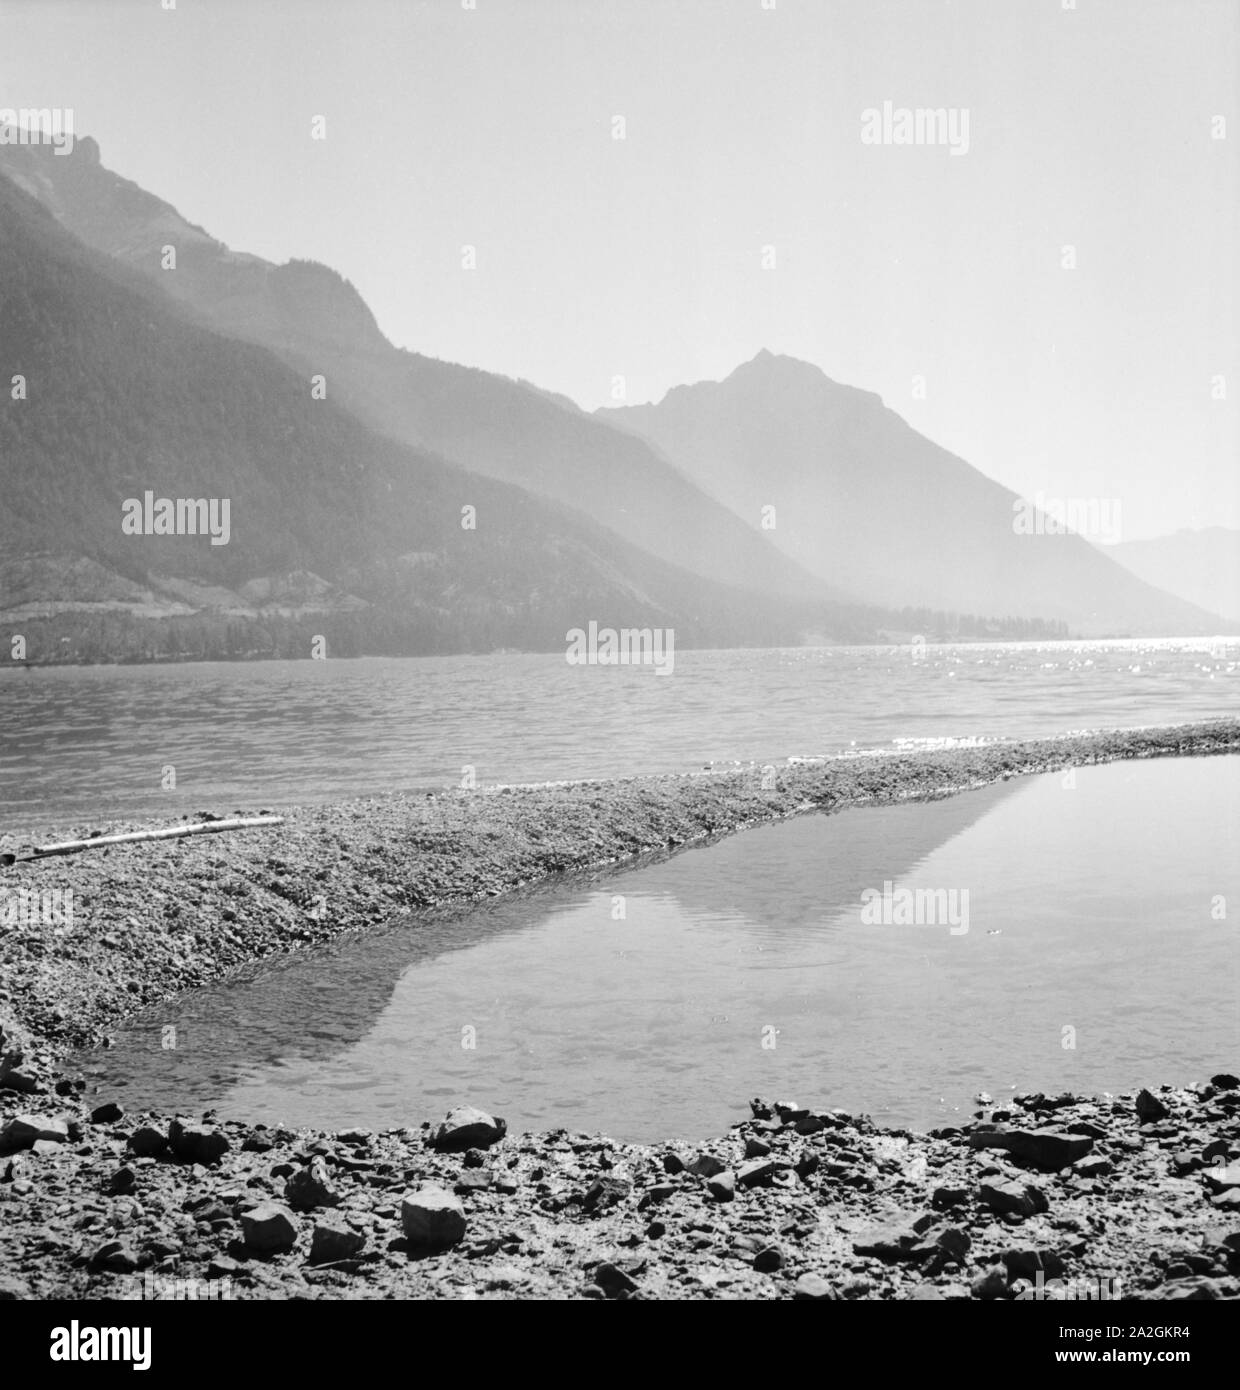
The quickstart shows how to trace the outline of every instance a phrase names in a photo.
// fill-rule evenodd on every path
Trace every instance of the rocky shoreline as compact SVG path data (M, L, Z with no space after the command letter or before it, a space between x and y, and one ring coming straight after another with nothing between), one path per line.
M296 1133L208 1117L201 1121L123 1114L109 1102L82 1119L76 1106L7 1119L0 1133L0 1299L526 1298L557 1299L1237 1299L1240 1284L1240 1079L1222 1073L1197 1089L1149 1091L1112 1100L1030 1096L925 1137L877 1128L862 1116L754 1101L751 1117L714 1144L633 1145L563 1132L510 1137L502 1120L468 1109L453 1111L438 1128Z
M830 759L678 777L452 792L284 810L284 825L232 834L121 846L0 867L6 914L0 958L0 1298L144 1298L187 1290L241 1297L1011 1298L1039 1279L1060 1295L1105 1279L1122 1297L1231 1298L1240 1295L1240 1087L1225 1073L1195 1087L1110 1099L1024 1097L1007 1112L983 1108L970 1124L921 1136L876 1128L864 1117L754 1102L753 1117L714 1145L632 1145L562 1133L509 1137L501 1120L476 1115L380 1134L277 1131L226 1117L130 1116L62 1071L62 1059L150 1003L220 978L246 964L423 908L479 900L561 872L586 874L793 814L942 796L1003 778L1119 759L1240 752L1240 720ZM0 839L0 851L20 856L42 841L138 828L112 824ZM71 893L71 919L19 908Z

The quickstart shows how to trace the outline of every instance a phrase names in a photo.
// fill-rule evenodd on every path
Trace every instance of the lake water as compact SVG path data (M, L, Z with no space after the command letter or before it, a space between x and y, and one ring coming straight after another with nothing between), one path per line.
M468 766L479 783L540 781L682 771L731 760L771 762L912 738L1038 736L1078 729L1163 724L1234 714L1240 705L1240 644L1160 641L676 652L674 672L664 677L650 667L581 667L549 654L115 667L0 669L0 832L124 817L176 816L199 809L252 809L458 784Z
M471 1102L505 1116L515 1129L565 1127L641 1140L713 1136L744 1115L752 1094L867 1112L886 1123L922 1129L966 1115L979 1089L1001 1101L1015 1089L1103 1091L1203 1078L1240 1062L1240 855L1240 757L1223 756L1114 764L1010 781L938 802L854 810L767 826L606 877L513 896L482 909L404 918L369 936L251 970L242 978L155 1009L119 1034L116 1049L85 1058L86 1068L128 1107L221 1108L256 1121L380 1128L437 1119L454 1103ZM902 890L925 892L918 921L867 921L867 890L885 893L896 906ZM175 1048L162 1047L167 1024L176 1028ZM961 667L961 691L980 680Z

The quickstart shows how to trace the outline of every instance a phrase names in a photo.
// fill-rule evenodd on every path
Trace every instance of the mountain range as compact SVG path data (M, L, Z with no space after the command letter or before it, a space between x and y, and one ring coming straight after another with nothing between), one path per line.
M593 619L616 626L674 625L681 645L771 645L813 640L878 641L920 630L940 636L1025 636L1217 632L1219 618L1140 579L1077 536L1016 535L1011 493L914 431L872 394L836 384L809 364L763 352L724 381L676 388L658 405L590 413L533 385L394 348L353 286L333 270L307 261L275 265L230 249L158 198L103 167L95 141L80 136L68 158L36 145L0 145L0 383L20 373L30 382L26 401L0 393L0 450L11 504L0 517L0 611L71 629L72 645L145 650L132 625L161 621L166 655L300 651L309 631L331 628L337 651L563 649L565 630ZM150 488L158 496L231 497L234 536L225 547L197 538L122 535L120 504Z
M1240 531L1219 526L1197 529L1182 529L1166 536L1123 542L1109 548L1109 554L1119 563L1146 582L1197 605L1224 615L1230 632L1240 631Z
M898 605L917 593L931 607L1065 620L1077 636L1191 634L1219 631L1218 616L1139 579L1079 535L1056 530L1055 515L1028 510L1017 495L915 431L875 394L837 383L811 364L763 351L721 381L675 387L657 404L603 409L600 416L649 440L688 475L752 525L769 524L773 543L827 583L865 594L873 603Z

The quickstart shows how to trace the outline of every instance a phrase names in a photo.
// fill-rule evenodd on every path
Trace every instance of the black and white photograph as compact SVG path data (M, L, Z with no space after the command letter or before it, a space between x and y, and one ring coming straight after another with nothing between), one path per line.
M1051 1372L1065 1362L1208 1368L1240 1271L1240 0L0 0L0 1306L9 1370L56 1377L63 1362L175 1377L248 1331L248 1372L327 1374L316 1345L410 1349L410 1303L825 1303L826 1324L913 1368L941 1344Z

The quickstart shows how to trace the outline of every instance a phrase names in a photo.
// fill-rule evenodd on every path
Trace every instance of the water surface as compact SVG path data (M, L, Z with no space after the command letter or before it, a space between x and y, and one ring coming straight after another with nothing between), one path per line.
M478 783L529 782L684 771L731 760L766 763L913 738L1032 737L1088 728L1136 727L1234 715L1240 704L1240 645L1165 641L700 651L676 651L674 674L659 677L651 667L570 667L562 656L535 655L23 669L0 666L0 832L121 817L174 817L203 808L227 812L459 784L468 767Z
M91 1056L88 1064L125 1105L195 1110L217 1103L230 1115L307 1125L387 1127L437 1118L454 1102L490 1107L519 1129L563 1126L639 1140L720 1134L755 1094L864 1111L887 1123L923 1129L966 1113L978 1089L1001 1099L1017 1088L1110 1090L1206 1077L1240 1059L1236 922L1240 909L1240 758L1226 756L1113 764L999 784L942 801L815 815L760 828L629 871L506 899L487 908L407 919L157 1009L120 1034L116 1049ZM907 925L864 922L862 894L891 887L968 893L968 915ZM164 1025L176 1027L176 1049L162 1048Z

